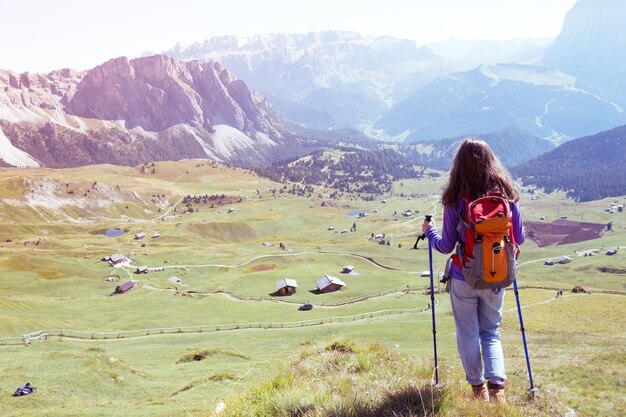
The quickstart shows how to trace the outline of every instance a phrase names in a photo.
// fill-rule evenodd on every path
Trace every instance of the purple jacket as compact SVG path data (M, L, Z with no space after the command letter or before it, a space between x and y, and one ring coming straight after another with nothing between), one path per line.
M433 248L439 252L445 254L451 253L455 248L457 243L465 233L464 226L457 232L457 227L461 219L461 203L459 202L456 207L444 206L443 227L443 235L439 235L436 228L430 228L426 234ZM525 233L518 203L511 203L513 236L516 244L521 245L525 240ZM450 270L452 278L464 280L462 271L453 263Z

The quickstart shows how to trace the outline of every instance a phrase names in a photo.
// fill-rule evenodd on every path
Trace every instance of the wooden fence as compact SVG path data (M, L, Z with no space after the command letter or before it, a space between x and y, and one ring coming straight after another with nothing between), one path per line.
M390 315L423 311L422 307L409 309L383 310L347 316L340 316L289 322L266 322L244 323L170 327L105 332L70 330L61 330L55 329L43 330L23 335L22 337L0 338L0 346L11 346L22 345L27 346L36 341L44 341L51 337L67 339L96 340L116 340L167 334L203 333L250 329L286 329L315 326L334 323L344 323Z

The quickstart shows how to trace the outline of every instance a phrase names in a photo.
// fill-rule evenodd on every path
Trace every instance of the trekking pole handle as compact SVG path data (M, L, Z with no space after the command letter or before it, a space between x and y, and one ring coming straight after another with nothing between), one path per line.
M417 248L417 246L420 240L424 240L426 237L426 235L425 234L421 234L417 239L414 245L413 249L416 250ZM425 216L425 220L429 223L432 219L433 214L426 214Z

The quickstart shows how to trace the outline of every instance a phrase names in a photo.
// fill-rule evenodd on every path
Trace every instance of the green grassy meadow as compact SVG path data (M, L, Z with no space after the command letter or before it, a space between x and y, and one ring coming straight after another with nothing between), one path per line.
M319 187L309 197L278 192L283 187L248 171L197 160L156 163L153 169L101 166L64 170L0 169L0 338L17 338L41 330L51 331L48 340L2 341L0 356L0 416L213 416L219 403L226 403L225 415L258 415L269 404L291 406L301 400L309 415L331 415L310 403L358 397L354 387L393 375L379 394L411 384L428 385L432 353L432 332L427 289L428 251L424 241L417 251L411 250L424 213L433 213L440 225L442 210L437 197L446 177L397 182L394 194L366 202L349 195L330 201L330 191ZM626 344L626 225L624 213L607 214L604 210L613 201L626 202L623 197L581 204L566 200L562 194L543 195L534 201L525 192L521 202L524 219L549 222L566 215L571 220L614 224L598 238L573 244L539 247L528 239L521 249L518 283L535 382L541 391L532 403L526 397L528 382L513 291L506 294L503 334L511 404L500 415L564 415L573 409L578 417L626 415L624 348ZM449 391L437 415L485 415L485 410L471 404L457 352L448 296L437 293L437 328L440 376ZM192 213L180 202L185 195L224 194L242 201L226 205L194 204ZM314 294L315 281L326 274L341 278L347 285L336 293ZM340 339L361 346L353 356L329 355L324 347ZM290 297L271 297L278 279L296 278L299 291ZM327 380L310 370L319 354L321 367L331 364L347 371ZM272 378L285 378L290 369L317 382L309 385L289 380L262 392ZM112 268L100 258L117 252L133 259L132 266ZM27 382L38 388L37 394L20 398L10 397L14 389ZM140 283L124 295L110 296L118 284L131 278ZM205 332L165 331L162 335L157 329L205 325ZM570 255L570 264L545 266L543 259ZM447 256L434 254L434 272L442 272ZM82 339L56 336L59 330L85 332ZM119 237L106 237L102 231L113 227L128 231ZM139 275L132 272L141 264L160 270ZM133 338L99 333L137 330ZM358 275L340 274L343 265L355 265ZM390 245L378 245L371 234L384 234ZM314 309L306 312L296 310L302 302L312 302ZM599 249L598 256L578 256L577 251ZM589 294L571 294L573 286L582 286ZM249 402L252 394L266 399L264 403ZM606 249L618 247L617 255L605 256ZM557 289L565 289L564 297L554 298ZM143 240L132 239L140 231L147 235ZM406 209L420 214L402 217ZM360 219L354 213L367 212L369 216Z

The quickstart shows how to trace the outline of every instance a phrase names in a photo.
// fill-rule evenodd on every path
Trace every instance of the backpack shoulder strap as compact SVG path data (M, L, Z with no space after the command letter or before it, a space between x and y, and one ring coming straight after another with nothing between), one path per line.
M462 228L462 226L469 226L467 222L466 221L467 209L470 201L465 198L461 198L460 200L459 207L459 222L457 226L457 231L460 232Z
M465 235L468 227L470 227L466 220L469 201L468 199L463 197L459 199L459 205L458 209L459 215L459 221L456 228L458 233L458 241L456 247L456 253L450 258L456 266L460 269L462 269L464 265L464 258L465 254L464 251L465 243L467 239Z

